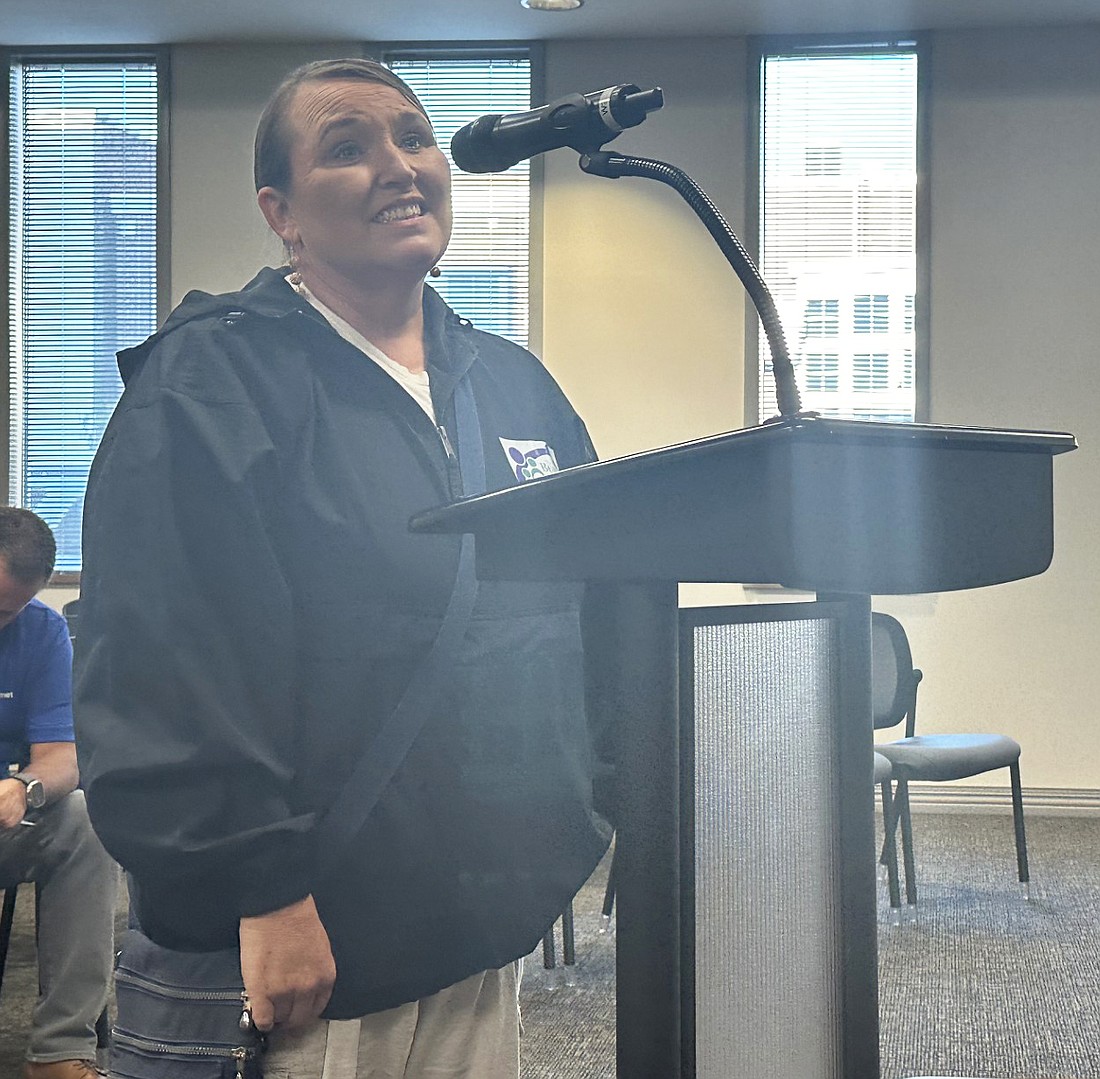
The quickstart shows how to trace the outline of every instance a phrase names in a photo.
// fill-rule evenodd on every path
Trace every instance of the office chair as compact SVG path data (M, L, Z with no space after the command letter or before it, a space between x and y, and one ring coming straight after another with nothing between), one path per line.
M993 734L962 734L916 735L915 730L917 690L924 674L913 666L910 648L903 626L889 614L872 612L872 688L874 727L881 730L905 722L905 738L896 741L876 744L875 751L890 760L895 787L891 828L901 826L907 904L916 905L917 896L908 785L912 781L950 781L972 777L992 770L1008 768L1010 776L1018 876L1025 898L1029 897L1029 875L1019 767L1020 745L1008 736ZM886 844L893 844L892 832L888 830Z

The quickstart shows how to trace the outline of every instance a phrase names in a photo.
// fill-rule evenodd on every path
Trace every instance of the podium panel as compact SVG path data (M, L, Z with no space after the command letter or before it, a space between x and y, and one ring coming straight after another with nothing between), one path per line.
M866 732L870 667L858 629L870 617L865 600L695 609L681 611L682 928L683 1075L711 1079L750 1074L755 1079L856 1079L878 1075L874 844L867 808L873 799L872 760Z

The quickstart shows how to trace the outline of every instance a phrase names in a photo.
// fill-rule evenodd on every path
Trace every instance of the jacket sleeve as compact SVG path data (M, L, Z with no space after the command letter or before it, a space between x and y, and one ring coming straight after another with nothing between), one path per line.
M278 910L310 892L309 834L314 816L295 802L296 714L294 695L294 598L279 555L280 457L262 416L220 356L207 357L206 373L169 380L155 353L121 400L92 467L85 508L81 618L77 639L74 696L79 762L92 820L106 848L140 880L212 895L239 917ZM156 346L161 350L186 348L187 329Z

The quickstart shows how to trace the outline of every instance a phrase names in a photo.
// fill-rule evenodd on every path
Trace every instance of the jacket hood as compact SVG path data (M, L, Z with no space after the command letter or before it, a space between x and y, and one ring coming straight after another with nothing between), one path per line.
M305 300L298 296L285 280L286 268L264 267L242 290L221 294L210 294L197 289L188 292L157 332L139 345L120 351L117 355L118 368L124 384L129 383L149 354L166 336L185 325L210 318L225 318L231 314L250 315L274 319L301 312L318 321L323 321L319 313ZM433 289L425 284L424 299L426 334L429 338L440 333L447 322L469 326L468 322L456 315Z

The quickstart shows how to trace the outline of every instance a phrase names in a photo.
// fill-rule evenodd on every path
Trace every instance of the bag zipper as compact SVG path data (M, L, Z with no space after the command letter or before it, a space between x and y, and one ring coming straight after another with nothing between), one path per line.
M231 1048L218 1045L184 1045L159 1042L121 1031L116 1026L110 1034L116 1044L154 1055L172 1055L226 1060L230 1059L234 1062L236 1072L235 1079L246 1079L246 1065L256 1059L257 1053L254 1048L239 1046Z
M204 990L173 986L158 982L123 968L117 968L115 974L116 982L127 984L154 992L159 995L181 1000L210 1001L215 1002L219 1001L239 1003L243 1002L243 991L238 989L214 990Z

